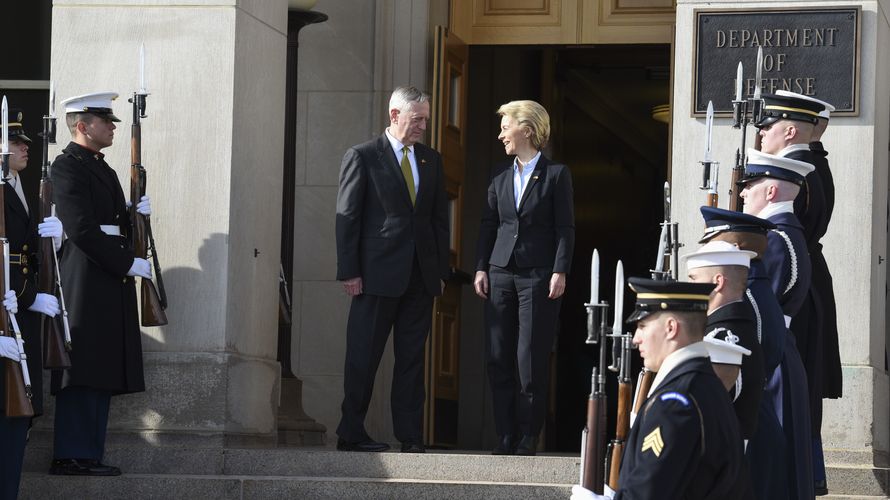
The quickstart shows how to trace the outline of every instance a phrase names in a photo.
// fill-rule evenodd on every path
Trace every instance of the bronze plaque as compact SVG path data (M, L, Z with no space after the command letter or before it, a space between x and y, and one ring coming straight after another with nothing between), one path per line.
M786 9L695 11L695 45L693 83L693 116L704 115L709 100L713 102L715 113L730 113L736 92L736 78L738 62L743 64L742 98L750 97L754 93L757 49L763 46L762 93L771 93L783 89L814 97L833 104L840 115L858 115L858 86L861 7Z

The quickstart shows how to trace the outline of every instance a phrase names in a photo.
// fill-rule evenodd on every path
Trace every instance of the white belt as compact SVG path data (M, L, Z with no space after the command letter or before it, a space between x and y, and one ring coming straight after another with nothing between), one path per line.
M100 230L104 233L108 235L115 236L121 236L120 226L116 225L100 225Z
M785 325L787 329L788 327L789 329L792 318L793 317L787 316L789 315L784 315Z

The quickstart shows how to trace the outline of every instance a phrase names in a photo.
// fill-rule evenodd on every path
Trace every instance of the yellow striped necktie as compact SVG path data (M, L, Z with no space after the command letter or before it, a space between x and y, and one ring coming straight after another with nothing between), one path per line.
M410 162L408 155L409 153L409 147L406 146L402 148L403 154L400 164L401 170L406 182L408 188L410 199L413 205L415 204L416 196L415 184Z

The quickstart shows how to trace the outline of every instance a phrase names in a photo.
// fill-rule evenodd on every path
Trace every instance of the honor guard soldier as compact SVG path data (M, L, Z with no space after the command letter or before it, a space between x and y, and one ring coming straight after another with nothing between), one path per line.
M741 196L745 201L744 212L773 222L778 227L768 233L768 246L764 259L772 284L773 289L782 307L787 326L800 309L807 296L811 282L811 265L802 226L793 211L793 203L805 178L814 168L811 164L749 149Z
M72 140L53 163L51 173L58 216L65 226L68 238L64 243L60 264L61 280L65 285L72 336L81 347L70 351L71 368L53 371L51 391L56 397L54 437L54 457L50 474L99 476L120 475L120 468L102 464L111 396L144 391L141 339L134 276L152 278L151 265L146 259L135 258L131 238L131 223L124 194L116 174L105 161L101 150L111 146L118 118L113 114L112 101L118 97L116 93L105 92L72 97L62 102ZM137 211L146 215L151 213L150 201L144 197L137 205Z
M740 249L756 252L750 263L746 296L757 316L758 334L763 349L765 373L768 379L761 401L755 437L749 440L746 452L756 498L782 500L790 498L805 499L813 496L810 460L808 398L806 387L806 375L792 335L788 333L781 307L771 287L771 282L761 257L767 248L767 233L777 226L764 219L740 212L705 206L700 209L706 224L705 233L699 242L726 241L738 245Z
M737 420L724 386L713 370L706 345L703 341L709 297L714 288L714 284L659 281L631 277L628 285L637 293L636 308L627 321L637 323L633 341L638 347L646 368L657 372L652 387L630 432L622 461L619 487L613 498L753 499L743 455L743 446ZM576 485L573 489L573 499L604 498Z
M832 175L821 139L828 126L830 114L835 108L829 103L804 95L778 90L777 95L788 98L808 101L824 108L819 113L810 138L807 153L800 144L786 145L787 157L806 161L814 165L815 171L807 176L805 186L795 201L795 213L803 224L812 265L812 282L808 299L792 324L792 330L798 334L798 346L807 368L814 436L813 450L815 487L817 496L827 494L826 476L821 442L822 398L838 398L842 396L842 377L839 353L836 308L832 277L823 253L823 247L820 241L827 231L833 211L835 199L835 188Z
M751 259L756 254L724 241L711 241L694 253L684 255L689 281L699 283L710 283L715 285L709 299L706 336L720 342L717 346L724 348L727 339L736 338L734 343L750 352L739 364L718 363L711 357L715 365L715 371L730 391L730 398L739 421L742 438L746 440L753 438L757 425L758 410L765 380L762 349L758 339L756 316L750 303L745 300L748 272Z
M5 304L10 312L16 313L17 322L23 338L32 389L31 403L36 417L42 414L42 358L40 334L40 313L53 317L59 313L59 304L55 296L37 292L35 273L37 268L35 255L38 247L38 236L53 237L57 247L61 243L62 225L56 217L47 217L38 225L35 212L29 209L19 173L27 167L31 140L25 133L23 126L23 112L13 108L9 114L10 118L8 132L10 146L9 175L4 182L5 220L6 237L9 242L9 279L10 287ZM27 435L32 419L27 417L7 417L4 411L0 411L0 470L0 499L15 499L17 496ZM13 337L0 337L0 356L19 361L19 349ZM0 369L0 406L5 400L4 373Z

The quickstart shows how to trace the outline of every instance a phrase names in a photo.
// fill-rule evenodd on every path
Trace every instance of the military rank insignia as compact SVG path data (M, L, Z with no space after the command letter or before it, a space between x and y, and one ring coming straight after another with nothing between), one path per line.
M643 440L641 452L645 452L650 449L654 453L656 457L659 457L664 447L664 443L660 431L660 427L658 427L647 435Z

